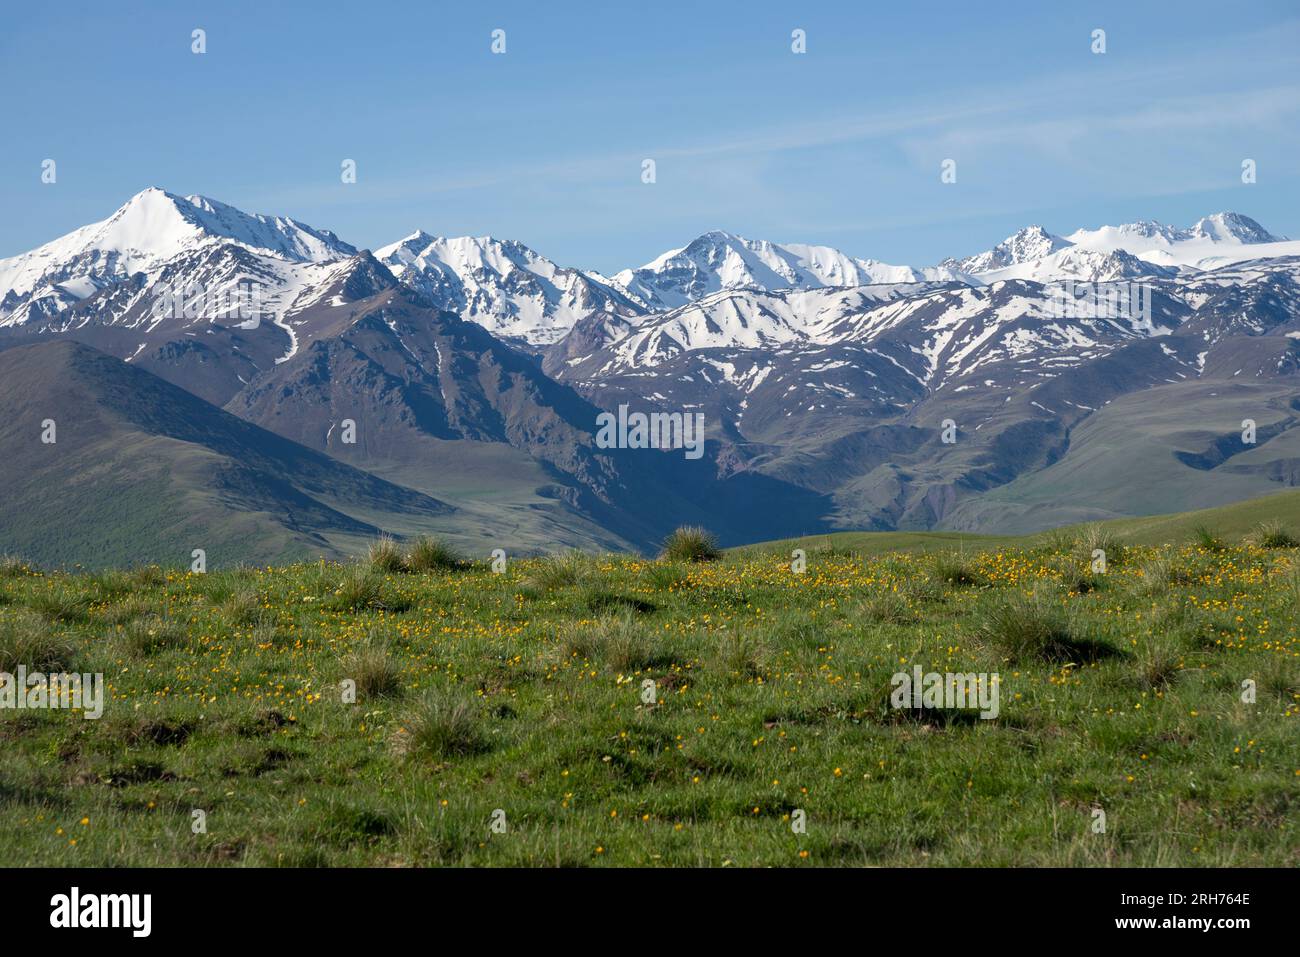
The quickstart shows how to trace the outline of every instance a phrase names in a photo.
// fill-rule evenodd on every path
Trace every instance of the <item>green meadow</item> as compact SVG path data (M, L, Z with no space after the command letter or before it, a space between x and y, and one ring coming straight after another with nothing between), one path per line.
M0 565L0 668L103 674L107 686L99 720L70 710L0 710L0 851L10 864L41 866L1008 866L1300 865L1300 547L1300 493L1190 515L1128 520L1015 539L932 533L845 534L716 552L706 536L679 536L661 558L571 553L514 562L499 572L436 541L377 542L365 559L196 573L153 567L91 573L40 570L13 558ZM894 675L921 667L925 673L980 675L997 686L998 715L984 720L973 707L895 707Z

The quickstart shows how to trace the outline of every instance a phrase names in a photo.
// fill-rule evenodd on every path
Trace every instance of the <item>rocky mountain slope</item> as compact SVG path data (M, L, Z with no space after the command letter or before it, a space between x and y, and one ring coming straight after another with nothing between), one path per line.
M362 477L426 504L412 513L370 502L299 533L274 532L282 546L334 549L380 526L404 534L431 528L470 541L537 550L558 545L648 548L676 523L708 523L734 542L835 528L1042 526L1070 487L1072 515L1198 507L1294 483L1286 399L1300 363L1300 247L1237 213L1214 214L1185 229L1144 222L1056 235L1032 226L983 252L923 269L857 259L829 247L755 241L716 231L613 278L559 265L517 242L414 234L373 254L291 219L249 215L214 201L151 189L140 193L109 218L0 264L0 351L35 362L31 344L72 341L93 347L152 383L158 377L192 397L191 414L206 421L219 411L348 466L352 491ZM1064 475L1086 476L1089 489L1110 487L1095 469L1125 471L1096 440L1124 426L1147 435L1133 417L1148 396L1163 396L1182 431L1162 423L1142 448L1162 462L1159 484L1090 498ZM707 443L700 459L654 449L605 448L597 441L598 415L619 409L704 416ZM1232 452L1227 391L1255 402L1268 454ZM124 374L84 359L78 365L118 382ZM126 463L107 453L111 491Z

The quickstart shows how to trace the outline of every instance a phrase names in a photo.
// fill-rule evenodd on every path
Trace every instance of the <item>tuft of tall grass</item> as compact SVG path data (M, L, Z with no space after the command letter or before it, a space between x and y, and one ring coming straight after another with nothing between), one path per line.
M1156 691L1167 687L1184 667L1185 655L1175 637L1165 633L1156 635L1139 645L1136 654L1136 665L1139 684L1143 690Z
M744 680L763 677L768 670L772 651L762 638L750 633L729 630L721 635L712 658L716 670L725 675L738 677Z
M404 566L404 557L400 548L391 536L385 534L376 539L369 547L367 557L369 565L375 570L382 573L393 573L402 571Z
M1113 655L1113 649L1080 634L1073 616L1061 605L1037 594L1027 596L1022 593L996 596L978 612L976 619L976 634L981 640L995 648L1012 662L1031 661L1084 663Z
M13 578L24 577L33 573L31 567L16 555L5 554L0 556L0 578Z
M327 600L326 606L332 610L343 611L356 611L369 608L377 608L382 606L382 580L367 566L353 566L346 569Z
M1199 524L1192 529L1192 540L1199 547L1210 552L1223 552L1227 547L1214 531L1203 524Z
M353 681L361 702L396 694L401 689L401 668L381 642L371 636L348 651L340 658L340 669L342 677Z
M436 690L428 693L410 707L400 719L391 741L395 752L408 759L444 760L448 758L470 756L488 751L487 743L480 731L478 707L473 701L460 694L445 690Z
M463 560L456 550L444 540L423 535L416 538L411 544L403 561L405 570L416 573L455 570L463 566Z
M665 560L675 562L698 563L715 561L722 556L716 536L702 527L694 526L681 526L665 539L660 557Z
M160 587L166 583L166 572L157 564L153 565L141 566L132 570L129 574L134 586L138 588L149 588Z
M1082 527L1077 533L1073 549L1080 559L1090 563L1098 558L1100 552L1107 565L1121 565L1128 555L1128 549L1124 542L1114 533L1099 523L1091 523Z
M1300 546L1300 540L1293 536L1284 523L1279 520L1270 520L1257 525L1251 534L1249 540L1260 547L1270 549L1296 548Z
M684 565L677 563L655 563L646 566L642 573L643 577L648 581L651 587L658 591L680 591L693 587L689 571Z
M918 613L909 600L905 592L889 589L872 594L863 601L860 607L860 614L868 620L885 624L904 624L918 620Z
M602 656L609 667L619 671L635 671L654 665L659 658L659 653L644 628L629 616L619 615L602 618L596 627L597 639L601 647Z
M24 609L19 609L0 618L0 670L14 675L19 665L24 665L31 672L55 672L69 670L74 648L68 640L51 631L49 624L38 615Z
M107 623L115 625L122 625L138 618L146 617L154 612L155 604L146 598L133 595L124 600L104 606L100 611L100 615Z
M1258 688L1262 693L1275 695L1289 703L1300 702L1300 664L1293 658L1281 655L1273 655L1267 657L1258 669L1255 677Z
M985 575L977 569L973 562L957 552L945 551L937 554L930 560L929 573L932 580L949 586L962 587L987 585L988 581Z
M255 588L244 587L234 591L220 607L222 616L234 625L247 627L262 624L270 617L269 610L265 606L262 596Z
M523 577L524 586L546 591L551 591L586 583L593 580L595 576L592 560L579 551L574 550L547 556L530 563Z
M1195 584L1199 580L1199 576L1194 569L1189 568L1170 555L1161 555L1144 564L1141 569L1142 575L1141 589L1148 593L1159 593L1171 587Z
M669 660L664 650L655 643L646 627L638 623L630 613L604 615L594 620L582 620L573 622L561 633L560 646L563 655L586 661L598 661L617 671L635 671Z
M162 651L187 645L189 640L185 627L172 619L154 614L128 622L122 630L120 640L130 654L137 656L149 656Z
M52 622L72 622L84 620L88 615L91 604L90 597L60 588L50 591L43 591L31 597L27 602L30 607L43 615Z

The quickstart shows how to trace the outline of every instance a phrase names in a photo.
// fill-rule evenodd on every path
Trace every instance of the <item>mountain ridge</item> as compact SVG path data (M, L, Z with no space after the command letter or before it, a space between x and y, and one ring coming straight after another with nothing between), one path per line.
M1062 512L1043 476L1090 472L1098 443L1079 439L1141 416L1143 395L1177 395L1185 429L1155 428L1143 449L1169 491L1127 496L1134 508L1216 501L1215 495L1300 483L1285 437L1260 413L1270 453L1218 456L1227 432L1197 433L1232 383L1272 410L1300 370L1300 247L1240 213L1214 213L1183 229L1146 221L1057 235L1031 225L983 252L923 269L857 259L831 247L752 240L717 229L614 278L558 264L520 242L484 237L439 237L421 230L371 252L287 217L252 216L217 201L150 189L108 218L0 264L0 276L20 276L31 288L0 287L0 354L49 340L82 343L284 440L449 508L410 516L373 505L321 539L356 542L376 528L403 534L446 529L475 542L511 541L651 550L673 521L713 525L726 542L835 528L982 528L1001 520L1023 528ZM645 413L704 415L704 456L597 445L596 416L622 406ZM257 291L250 311L231 293Z

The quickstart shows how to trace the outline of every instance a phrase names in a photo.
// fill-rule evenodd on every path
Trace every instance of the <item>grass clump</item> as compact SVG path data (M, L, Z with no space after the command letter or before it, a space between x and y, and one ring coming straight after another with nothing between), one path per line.
M1122 564L1129 553L1127 547L1117 535L1099 523L1090 523L1079 530L1075 540L1074 549L1080 559L1090 564L1100 558L1109 566Z
M1184 667L1185 656L1176 639L1167 635L1158 635L1138 646L1135 663L1137 670L1138 684L1143 690L1154 691L1162 690L1170 684Z
M185 628L179 623L163 616L151 615L128 622L123 629L121 639L128 652L135 656L149 656L159 652L187 645L189 639Z
M544 591L553 591L586 583L594 580L595 575L591 560L580 551L574 550L555 555L547 556L530 564L524 576L524 586Z
M661 558L672 562L699 563L716 561L722 555L716 536L702 527L694 526L684 526L675 530L664 542Z
M369 546L367 557L368 563L373 570L382 573L394 573L402 571L404 566L404 557L402 551L393 538L387 535L382 535Z
M0 578L16 578L23 577L33 574L33 570L16 555L0 555Z
M354 566L346 570L327 600L327 608L338 611L356 611L369 608L382 608L382 580L367 566Z
M448 691L435 691L426 695L405 713L393 737L393 748L401 756L412 759L444 760L453 757L464 757L486 752L487 744L479 729L478 709L472 701L458 694Z
M366 561L370 569L380 574L414 573L424 573L455 570L463 567L465 563L456 550L444 540L426 535L417 536L404 551L391 536L383 535L370 545Z
M601 649L601 654L609 668L621 671L634 671L654 665L661 659L658 651L644 629L628 616L620 615L603 618L596 626L596 637Z
M577 621L565 632L561 640L561 648L565 656L585 661L598 661L617 671L633 671L647 667L664 660L662 653L655 646L644 628L629 614L607 614L593 621Z
M860 612L866 620L886 624L903 624L915 621L920 617L904 593L891 589L879 592L868 597L860 606Z
M688 568L679 563L655 563L646 567L642 574L650 586L657 591L679 591L693 587Z
M410 546L403 560L403 565L408 572L423 573L439 571L450 571L460 568L463 564L461 557L450 544L440 539L422 535L416 538Z
M712 657L716 672L744 680L760 678L768 671L771 658L770 648L762 638L751 634L729 631L721 636Z
M364 703L371 700L396 694L401 689L401 667L392 657L382 643L371 637L349 650L340 660L341 678L352 680L360 700Z
M1142 590L1151 593L1160 593L1170 588L1196 584L1200 578L1197 570L1169 555L1160 555L1141 566Z
M1081 568L1072 565L1062 572L1061 581L1062 587L1068 592L1080 595L1084 595L1105 589L1108 585L1107 575L1093 571L1091 567Z
M255 589L246 587L234 591L220 606L223 618L238 626L255 626L263 623L269 616L269 609L265 607L263 596Z
M128 574L135 588L151 588L160 587L166 583L166 572L157 564L137 567Z
M33 596L27 604L52 622L70 622L83 621L87 616L92 602L87 596L60 588L52 591L42 592Z
M1250 537L1250 541L1262 548L1271 549L1279 549L1300 547L1300 540L1293 536L1283 522L1276 520L1263 522L1256 526Z
M18 666L23 665L31 672L55 672L68 670L72 659L73 649L69 641L51 630L47 622L37 615L25 610L0 618L0 670L14 675Z
M929 570L929 574L932 580L945 585L957 587L982 586L988 583L986 576L978 570L971 560L956 552L941 552L932 559Z
M1224 551L1227 546L1211 528L1201 524L1194 527L1192 531L1192 540L1199 547L1209 552L1218 553Z
M981 640L995 648L1012 662L1040 661L1047 662L1088 662L1113 655L1113 648L1079 635L1073 617L1060 605L1037 595L1014 594L1000 597L988 603L977 616L976 633Z

